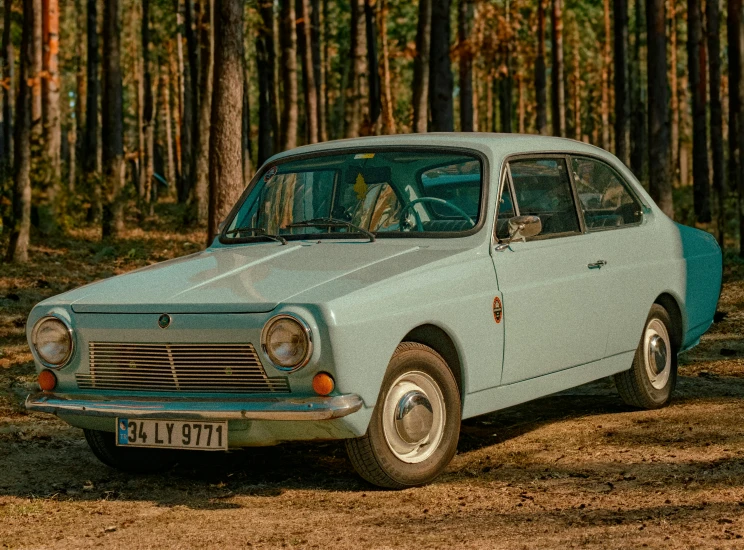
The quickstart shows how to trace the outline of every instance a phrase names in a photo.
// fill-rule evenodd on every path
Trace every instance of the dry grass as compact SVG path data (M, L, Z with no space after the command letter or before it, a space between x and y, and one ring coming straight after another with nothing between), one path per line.
M131 477L98 464L77 431L51 416L25 413L20 403L33 382L33 365L25 344L24 321L32 305L41 299L88 282L199 249L202 233L167 231L168 211L163 225L130 232L115 245L99 244L93 230L80 230L33 247L29 266L2 266L0 282L0 548L83 548L101 546L116 548L189 548L197 546L253 547L488 548L744 548L744 338L744 268L736 263L728 268L720 309L727 315L705 336L701 345L683 357L675 402L659 412L634 411L623 405L607 380L464 423L458 452L447 473L431 486L398 492L377 491L356 478L339 443L298 444L219 455L190 455L173 471L162 476Z

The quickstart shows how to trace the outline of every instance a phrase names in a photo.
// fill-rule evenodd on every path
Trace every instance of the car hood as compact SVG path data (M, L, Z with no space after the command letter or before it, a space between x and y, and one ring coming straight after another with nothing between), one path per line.
M411 269L451 255L457 251L433 251L408 243L361 243L357 241L319 241L287 244L251 244L209 249L203 252L153 265L136 271L82 287L47 300L46 305L70 305L76 313L251 313L268 312L300 293L307 300L309 290L360 271L364 273L364 287L401 272L401 264Z

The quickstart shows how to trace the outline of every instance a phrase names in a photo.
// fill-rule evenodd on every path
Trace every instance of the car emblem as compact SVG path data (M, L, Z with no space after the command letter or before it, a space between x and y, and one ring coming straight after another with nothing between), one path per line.
M493 304L493 312L494 318L497 324L501 322L503 315L503 309L501 301L499 297L495 297Z
M161 329L165 329L169 327L171 323L171 319L170 315L166 314L162 314L158 319L158 325Z

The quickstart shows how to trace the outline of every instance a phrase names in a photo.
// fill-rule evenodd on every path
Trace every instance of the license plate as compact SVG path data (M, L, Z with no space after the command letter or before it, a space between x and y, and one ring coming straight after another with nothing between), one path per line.
M117 446L191 449L198 450L227 450L227 422L202 422L159 420L149 420L117 418L117 425L116 442Z

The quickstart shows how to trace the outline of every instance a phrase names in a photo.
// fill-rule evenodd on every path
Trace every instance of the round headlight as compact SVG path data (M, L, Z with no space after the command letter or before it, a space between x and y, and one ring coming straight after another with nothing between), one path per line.
M264 328L262 336L262 348L274 365L279 369L290 371L298 369L306 365L312 353L312 343L310 329L307 325L295 317L287 315L280 315L270 320Z
M72 330L64 321L57 317L53 316L43 318L37 322L33 330L32 339L34 347L40 359L46 366L53 367L62 367L68 362L72 354L73 349Z

